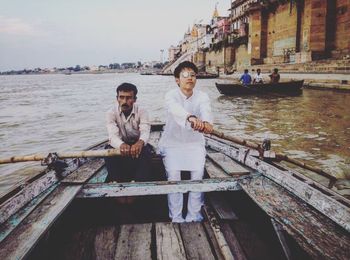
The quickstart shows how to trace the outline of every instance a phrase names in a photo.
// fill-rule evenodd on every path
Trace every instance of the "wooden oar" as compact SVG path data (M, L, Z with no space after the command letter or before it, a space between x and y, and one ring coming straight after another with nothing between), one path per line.
M325 177L329 179L330 181L329 186L332 187L338 179L336 177L326 172L319 168L309 165L305 163L289 157L287 155L279 153L276 153L276 159L280 161L283 160L303 168L312 171ZM238 137L230 136L226 135L223 133L219 131L214 129L211 134L222 139L224 139L247 147L255 149L262 153L263 150L262 145L252 142L246 140Z
M118 156L121 154L119 149L106 149L104 150L96 150L80 151L72 152L58 153L54 154L57 155L58 159L76 158L80 158L101 157L105 157ZM9 158L1 159L0 160L0 164L11 163L21 162L32 161L41 161L47 158L48 156L49 155L37 154L33 154L35 155L18 156L14 156Z

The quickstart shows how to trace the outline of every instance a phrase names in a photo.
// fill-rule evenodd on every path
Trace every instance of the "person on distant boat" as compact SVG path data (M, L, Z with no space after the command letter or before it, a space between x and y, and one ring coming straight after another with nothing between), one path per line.
M261 69L257 69L257 73L254 75L253 84L263 84L263 77L261 73Z
M181 180L181 171L190 171L191 180L199 180L203 179L206 153L203 133L211 133L213 129L211 107L209 98L207 94L199 90L195 89L196 81L196 75L199 69L192 62L184 61L177 66L174 72L175 80L179 88L170 90L165 97L165 104L167 113L165 129L159 142L159 150L163 158L167 179L170 181L176 181ZM204 194L197 192L190 192L188 197L187 214L184 220L182 213L183 207L183 194L179 193L168 194L169 217L175 222L181 223L182 222L202 221L203 217L201 213L201 208L204 201Z
M116 102L112 108L108 110L106 117L109 142L105 149L115 148L120 150L122 156L114 157L106 157L105 159L108 175L105 182L111 182L148 181L150 177L150 171L152 151L152 147L147 143L150 133L150 124L147 111L141 108L135 103L137 98L137 87L130 83L123 83L116 88L117 98Z
M273 73L269 75L270 79L271 79L271 83L278 83L280 79L280 73L279 75L278 70L279 69L275 68Z
M248 85L251 84L252 80L252 79L247 68L246 70L245 68L244 72L245 73L241 76L239 81L244 85Z

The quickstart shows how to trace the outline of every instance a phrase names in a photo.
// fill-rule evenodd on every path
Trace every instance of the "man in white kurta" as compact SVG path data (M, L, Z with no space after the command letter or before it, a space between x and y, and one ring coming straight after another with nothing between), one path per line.
M203 133L210 133L212 130L212 117L209 96L200 90L195 90L197 67L192 63L187 61L180 64L174 71L175 79L179 87L168 92L165 97L167 116L165 128L159 143L160 152L162 154L168 180L172 181L181 180L181 171L191 171L191 180L199 180L203 178L206 153ZM190 192L187 206L188 212L185 220L182 215L183 201L183 194L179 193L168 194L169 217L175 222L189 222L202 220L201 207L203 204L203 193L194 192Z

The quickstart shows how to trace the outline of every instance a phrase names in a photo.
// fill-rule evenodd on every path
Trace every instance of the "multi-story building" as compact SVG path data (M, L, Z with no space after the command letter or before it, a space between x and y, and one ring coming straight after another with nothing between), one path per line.
M180 46L176 46L176 47L172 45L168 50L168 58L169 62L171 62L175 60L175 59L179 57L181 50Z
M246 66L259 64L300 63L309 62L320 59L331 58L340 58L347 57L350 53L350 14L349 16L350 2L347 0L237 0L232 2L231 9L231 42L237 41L242 34L247 33L247 38L243 41L238 41L236 45L236 60L235 64L238 68L242 68Z

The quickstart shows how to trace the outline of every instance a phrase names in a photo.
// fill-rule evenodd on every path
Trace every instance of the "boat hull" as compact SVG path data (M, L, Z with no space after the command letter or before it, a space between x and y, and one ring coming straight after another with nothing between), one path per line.
M302 93L302 87L304 82L305 81L301 80L299 81L281 82L272 84L268 83L262 84L251 84L244 86L241 84L224 84L216 83L216 87L221 94L228 95L239 95L262 94L270 93L289 94L298 94Z

